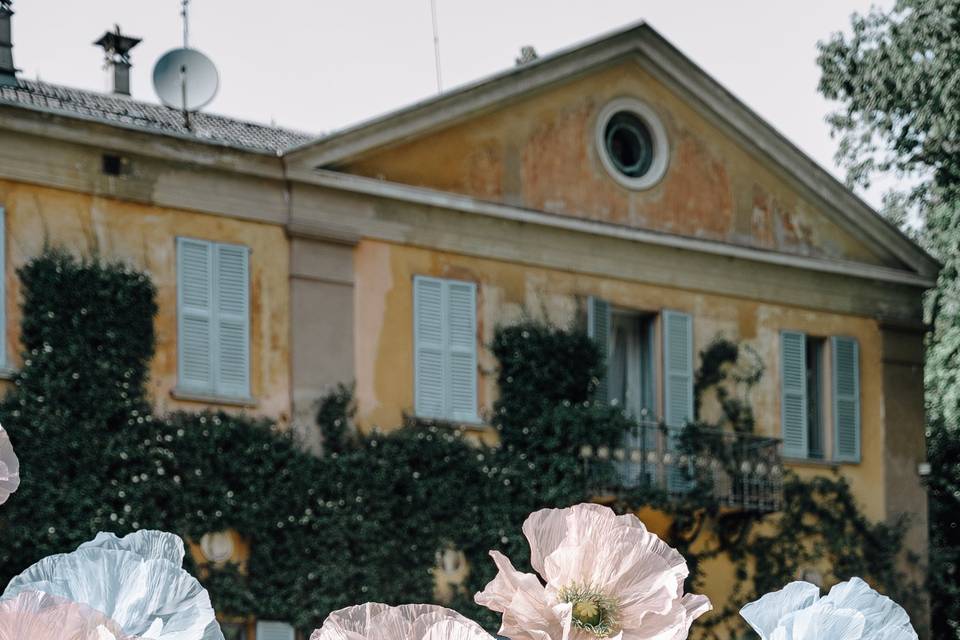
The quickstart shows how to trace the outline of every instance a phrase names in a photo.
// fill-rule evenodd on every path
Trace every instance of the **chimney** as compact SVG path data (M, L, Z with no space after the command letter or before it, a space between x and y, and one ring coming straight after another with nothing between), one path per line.
M13 48L11 30L11 18L14 13L11 7L13 0L0 0L0 86L17 86L16 70L13 63Z
M105 57L105 67L112 77L112 94L131 96L130 87L130 52L142 39L127 36L122 34L119 26L115 25L114 31L108 31L98 40L93 44L104 49Z

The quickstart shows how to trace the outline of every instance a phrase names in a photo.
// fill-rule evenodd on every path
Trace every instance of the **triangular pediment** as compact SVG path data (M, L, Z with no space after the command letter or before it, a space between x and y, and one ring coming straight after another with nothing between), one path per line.
M289 155L292 163L430 189L541 212L782 253L889 267L929 275L938 267L932 259L644 24L359 126L313 143ZM663 170L646 184L633 182L618 171L606 137L611 115L624 110L638 115L648 129L650 148Z

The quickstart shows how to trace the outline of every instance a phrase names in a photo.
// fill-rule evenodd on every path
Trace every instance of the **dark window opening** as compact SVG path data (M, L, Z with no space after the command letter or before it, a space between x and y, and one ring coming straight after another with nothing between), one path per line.
M808 457L816 459L823 459L825 455L824 421L823 410L823 357L825 345L825 339L808 336L806 342L806 369L807 403Z
M102 157L102 172L106 175L115 176L119 176L124 173L125 161L123 157L113 154L104 154Z
M655 412L655 373L653 356L654 342L654 324L655 316L614 312L611 323L611 343L609 347L608 368L608 393L611 403L620 407L629 415L635 418L653 420Z
M247 636L246 630L247 624L245 623L220 623L221 630L224 636L225 640L246 640Z
M643 176L649 171L653 163L654 149L652 134L646 124L634 113L623 111L615 114L607 123L604 133L605 148L617 170L627 177L636 178Z

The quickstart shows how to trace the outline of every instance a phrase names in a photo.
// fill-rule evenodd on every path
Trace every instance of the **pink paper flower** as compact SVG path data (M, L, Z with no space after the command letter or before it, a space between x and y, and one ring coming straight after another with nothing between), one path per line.
M522 529L531 547L531 564L546 584L536 575L517 571L506 557L496 551L490 551L500 573L474 598L478 604L503 614L500 634L514 640L592 640L596 638L631 640L680 640L686 638L693 620L712 608L706 596L683 594L683 583L688 574L686 562L680 554L651 532L633 515L616 516L607 506L581 504L567 509L546 509L530 514Z
M0 425L0 505L6 502L10 495L16 491L20 484L19 469L19 463L17 457L14 452L7 432Z
M393 606L377 603L367 603L342 609L331 613L320 628L311 633L310 640L493 640L479 625L454 611L437 605L415 604Z
M134 640L130 637L123 635L118 626L103 614L85 606L66 599L35 591L28 591L20 594L15 598L0 601L0 640Z

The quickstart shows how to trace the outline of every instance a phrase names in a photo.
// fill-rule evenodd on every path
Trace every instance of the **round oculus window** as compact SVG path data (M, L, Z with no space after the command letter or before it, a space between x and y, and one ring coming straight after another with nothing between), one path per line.
M638 178L648 173L653 163L654 154L653 139L648 127L638 116L631 112L622 111L613 115L607 123L604 134L605 150L617 170L624 175L631 178Z
M654 112L642 102L628 98L621 98L611 102L601 111L597 125L597 140L602 160L610 175L623 185L634 190L649 188L664 175L668 159L668 151L665 130Z

